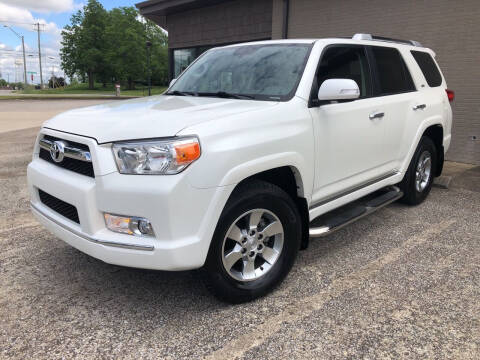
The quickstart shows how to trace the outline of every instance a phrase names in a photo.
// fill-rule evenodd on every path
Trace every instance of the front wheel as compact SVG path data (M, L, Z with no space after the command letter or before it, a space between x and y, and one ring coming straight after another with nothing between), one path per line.
M404 196L401 201L411 205L416 205L421 203L428 195L431 189L433 182L435 172L436 174L437 154L435 145L429 137L421 137L421 139L408 168L404 178L400 184L400 188L403 190Z
M299 212L294 202L283 190L272 184L260 181L254 181L240 186L234 191L221 216L215 232L205 266L205 278L207 287L215 295L222 300L233 303L238 303L252 300L265 294L271 290L283 280L289 271L293 264L300 245L301 235L301 221Z

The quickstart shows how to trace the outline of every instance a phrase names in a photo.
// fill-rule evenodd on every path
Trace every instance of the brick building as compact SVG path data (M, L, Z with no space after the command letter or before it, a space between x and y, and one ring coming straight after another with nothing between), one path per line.
M446 0L329 0L151 0L136 4L141 13L169 32L170 77L175 77L192 61L204 51L215 46L253 40L292 38L309 38L351 36L355 33L366 33L395 38L416 40L435 51L449 87L455 91L453 139L447 159L480 165L480 42L478 36L480 32L480 0L465 0L457 2Z

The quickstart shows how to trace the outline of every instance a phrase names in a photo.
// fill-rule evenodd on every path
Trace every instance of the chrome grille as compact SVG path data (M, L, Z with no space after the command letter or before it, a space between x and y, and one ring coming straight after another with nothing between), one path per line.
M62 139L45 134L39 143L40 147L39 157L44 160L55 165L80 174L94 178L95 176L89 148L88 145ZM61 156L58 156L55 160L52 154L52 148L55 143L59 149L61 146Z

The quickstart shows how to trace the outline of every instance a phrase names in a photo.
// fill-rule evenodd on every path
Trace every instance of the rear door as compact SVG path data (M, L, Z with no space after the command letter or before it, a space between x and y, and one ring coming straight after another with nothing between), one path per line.
M384 116L382 120L385 126L385 136L383 137L381 146L384 152L384 156L386 163L386 168L390 171L397 171L400 167L404 156L403 152L407 133L412 127L412 118L416 110L413 110L414 106L418 105L418 93L409 70L403 57L399 50L395 47L381 46L368 46L367 50L375 79L373 88L374 94L384 112Z

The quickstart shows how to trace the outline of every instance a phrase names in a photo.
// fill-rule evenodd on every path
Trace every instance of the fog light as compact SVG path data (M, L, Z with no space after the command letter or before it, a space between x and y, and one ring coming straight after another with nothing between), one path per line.
M144 236L154 236L153 229L151 223L147 219L138 217L130 217L115 215L107 213L104 213L105 222L108 229L115 232L131 235Z

